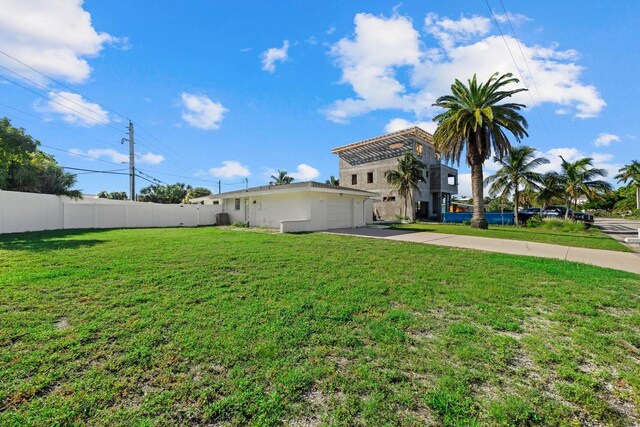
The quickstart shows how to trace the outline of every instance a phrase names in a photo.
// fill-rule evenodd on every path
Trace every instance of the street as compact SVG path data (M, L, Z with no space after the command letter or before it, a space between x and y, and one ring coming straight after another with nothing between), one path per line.
M638 238L638 229L640 229L640 220L628 220L617 218L596 218L594 225L600 228L602 232L609 235L615 239L623 242L625 238ZM636 251L640 251L640 245L636 244L627 245Z

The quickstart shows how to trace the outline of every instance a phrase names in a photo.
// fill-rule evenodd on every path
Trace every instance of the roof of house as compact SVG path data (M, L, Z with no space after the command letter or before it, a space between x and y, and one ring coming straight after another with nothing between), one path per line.
M341 186L334 186L313 181L295 183L280 185L268 185L250 188L206 196L190 200L190 203L199 203L200 201L240 197L251 195L262 195L266 194L308 191L325 192L340 193L370 197L378 197L377 193L370 192Z
M355 165L400 156L409 151L413 150L413 146L414 142L433 145L433 138L431 134L416 126L407 129L367 139L357 142L332 149L331 152L338 155L350 164Z

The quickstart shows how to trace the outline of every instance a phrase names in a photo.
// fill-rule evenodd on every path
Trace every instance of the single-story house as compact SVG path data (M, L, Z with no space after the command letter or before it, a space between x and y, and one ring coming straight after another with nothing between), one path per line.
M362 226L373 221L373 197L379 197L377 193L309 181L284 185L268 185L207 196L191 200L190 203L213 204L221 204L221 212L228 213L231 224L238 221L251 226L262 226L272 228L278 228L283 232L294 232L315 231Z

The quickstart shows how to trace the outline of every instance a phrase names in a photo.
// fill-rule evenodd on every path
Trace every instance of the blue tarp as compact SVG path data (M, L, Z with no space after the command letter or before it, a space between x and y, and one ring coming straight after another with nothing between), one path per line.
M514 223L514 213L505 211L504 213L498 212L485 212L485 217L486 221L490 224L506 225ZM443 223L462 223L466 221L470 222L473 212L448 212L443 214Z

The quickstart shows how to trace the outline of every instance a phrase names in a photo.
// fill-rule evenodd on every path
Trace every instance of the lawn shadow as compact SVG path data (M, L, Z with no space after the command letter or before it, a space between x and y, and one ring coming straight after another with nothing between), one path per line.
M94 229L78 229L76 230L61 230L15 233L0 235L0 249L5 250L17 250L39 252L62 249L74 249L94 246L98 244L106 242L106 240L94 239L73 239L73 237L91 233L102 232L108 230Z

